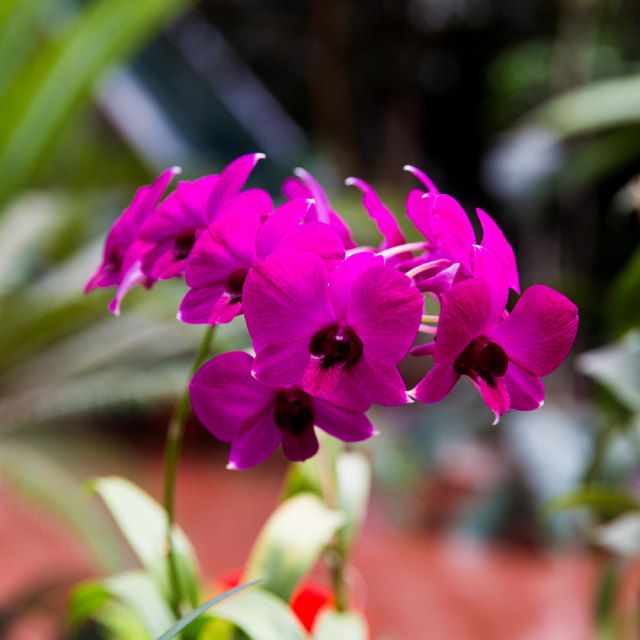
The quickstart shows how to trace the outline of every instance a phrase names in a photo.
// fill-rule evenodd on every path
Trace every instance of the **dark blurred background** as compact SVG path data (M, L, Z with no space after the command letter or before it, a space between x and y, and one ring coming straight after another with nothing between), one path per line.
M547 501L595 481L614 491L638 492L640 428L640 5L633 0L495 1L481 0L278 0L136 0L5 0L0 9L0 503L0 636L10 638L65 638L64 602L69 586L83 576L112 571L129 560L97 504L81 492L81 483L94 474L123 473L159 495L164 427L199 336L198 327L180 326L174 315L184 288L175 282L130 295L118 320L105 311L109 293L81 296L82 287L98 262L103 235L137 188L167 166L182 164L186 179L217 171L238 154L262 150L269 158L257 167L251 182L275 193L294 166L304 166L320 179L362 243L376 242L374 229L343 180L353 174L371 182L404 223L404 196L415 180L401 169L407 162L427 171L442 191L456 196L471 214L478 205L496 218L515 247L524 285L540 282L560 289L580 306L582 323L572 359L548 379L546 406L536 413L508 415L497 428L474 392L462 386L440 407L412 406L374 414L382 433L370 446L376 470L373 510L356 559L357 583L379 639L578 639L596 637L591 611L602 557L589 544L602 520L595 506L550 516ZM190 427L179 489L179 517L195 544L209 580L242 564L253 538L276 501L284 466L280 459L240 476L224 471L225 450L194 422ZM218 332L219 350L249 344L240 321ZM422 376L428 364L416 359L404 367L410 385Z

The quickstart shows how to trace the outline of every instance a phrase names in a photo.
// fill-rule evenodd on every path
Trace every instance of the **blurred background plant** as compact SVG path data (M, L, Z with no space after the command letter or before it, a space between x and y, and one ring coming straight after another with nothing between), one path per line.
M340 185L352 173L372 181L400 216L410 178L400 171L405 162L426 168L443 191L457 195L469 210L480 205L495 215L514 244L525 282L542 281L567 293L581 308L581 329L575 353L585 352L550 379L547 404L539 413L511 415L495 430L473 395L460 388L442 407L412 407L375 416L382 434L373 444L375 513L408 535L474 538L536 554L551 548L597 547L594 563L604 575L598 597L598 627L604 638L635 633L638 490L640 275L640 7L631 0L565 0L555 3L496 0L369 2L361 6L352 1L184 0L5 0L0 7L0 402L2 497L11 505L16 495L83 536L94 572L113 573L131 561L103 511L78 488L90 474L134 472L142 461L159 459L165 415L182 383L199 336L174 318L181 287L166 282L151 295L135 291L118 321L106 315L107 295L81 296L82 286L98 260L103 234L137 187L167 165L182 164L187 178L215 170L241 152L264 151L270 159L256 171L256 181L274 191L294 165L305 165L330 185L332 198L364 242L374 231L359 211L359 196ZM42 578L0 586L0 626L9 638L21 618L65 596L76 575L39 572ZM187 441L213 465L220 450L195 427ZM219 348L245 338L233 324L217 336ZM399 619L377 625L410 640ZM54 609L51 637L62 637L61 614ZM509 638L542 637L533 630L512 629ZM404 371L410 383L418 378L418 361ZM16 531L11 510L2 530ZM277 477L280 470L269 467L259 472Z

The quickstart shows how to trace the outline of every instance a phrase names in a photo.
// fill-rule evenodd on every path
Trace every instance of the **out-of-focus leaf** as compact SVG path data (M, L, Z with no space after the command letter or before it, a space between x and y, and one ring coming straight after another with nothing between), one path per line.
M130 615L126 616L127 629L136 628L136 637L154 639L175 622L173 614L154 583L145 572L138 571L121 573L100 581L87 582L77 587L71 597L70 610L70 623L73 629L90 618L100 622L109 629L113 626L113 610L110 605L118 604L116 611L121 614L125 609ZM141 622L141 626L132 622L131 615ZM116 636L120 638L130 636Z
M147 494L134 484L123 478L113 476L95 479L91 485L103 500L141 563L147 570L163 594L168 597L170 592L166 556L166 516L164 510ZM199 581L196 557L190 543L181 529L175 527L173 533L173 541L182 589L182 593L186 595L188 602L197 602L199 598Z
M0 5L0 60L2 60L2 72L0 76L0 96L4 92L15 77L23 62L35 43L35 32L34 25L40 10L47 0L4 0Z
M91 87L105 69L130 55L180 8L187 4L186 0L94 0L60 33L42 47L13 84L0 103L3 125L0 131L0 175L4 176L0 189L0 200L27 181L44 157L46 150L72 113L89 98Z
M343 517L337 512L326 507L317 496L310 494L299 494L281 504L271 516L259 536L250 555L245 575L247 579L263 578L262 588L273 593L288 602L301 578L308 572L332 539L344 521Z
M340 507L345 519L344 524L340 531L340 544L345 552L349 549L361 525L366 514L369 497L371 480L371 470L369 462L363 454L356 452L346 452L339 455L336 462L337 490Z
M313 640L335 640L339 639L352 640L368 640L369 636L368 627L367 623L363 615L354 611L340 612L333 610L321 611L316 620L313 630Z
M631 123L640 122L640 73L629 76L599 81L565 93L553 98L530 114L529 119L550 128L560 137L569 137Z
M604 518L614 517L629 511L635 511L640 510L640 503L635 497L616 487L604 485L586 485L571 493L554 498L546 503L545 510L550 515L572 508L586 507L592 509L595 513Z
M238 596L220 603L213 612L214 616L232 623L240 629L252 640L310 640L308 635L297 618L288 605L276 596L260 588L248 590Z
M303 462L293 463L289 465L284 484L282 498L285 500L301 493L311 493L319 496L322 494L318 467L316 458L315 457Z
M256 580L232 588L224 592L213 597L197 607L187 615L180 619L175 625L163 632L157 640L170 640L193 623L210 609L210 608L220 604L228 598L235 595L244 590L257 584L260 580Z
M617 331L640 326L640 320L640 284L640 246L614 281L607 298L606 306L608 311L607 315L612 326Z
M90 581L78 585L73 591L70 598L69 611L69 623L72 629L83 623L91 618L103 607L111 600L111 594L105 585L102 581Z
M124 567L124 560L118 552L118 543L114 538L105 516L78 487L78 480L48 458L38 453L36 449L4 438L0 443L0 476L11 483L21 496L32 503L43 507L81 536L96 559L105 570L118 570Z
M584 353L578 358L577 366L582 373L593 378L608 389L610 393L632 411L640 411L640 331L633 331L616 343Z
M149 633L143 622L136 613L128 608L125 604L113 600L108 603L94 615L93 619L100 624L105 634L105 640L154 640L153 636Z
M602 546L619 555L623 556L636 557L640 556L640 513L627 513L607 523L596 528L594 535L597 542Z

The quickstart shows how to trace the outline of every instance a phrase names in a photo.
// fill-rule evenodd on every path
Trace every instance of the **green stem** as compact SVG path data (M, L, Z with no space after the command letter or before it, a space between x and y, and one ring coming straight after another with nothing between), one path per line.
M335 602L335 608L339 611L347 611L349 607L349 589L345 577L347 566L347 550L342 540L342 536L338 533L336 539L328 549L327 558ZM338 481L336 467L336 460L342 448L332 441L330 447L326 445L330 444L325 440L319 451L319 462L322 490L325 503L330 509L340 509L337 493L338 489Z
M190 413L190 401L188 382L175 407L168 426L165 448L165 465L164 496L163 503L167 518L166 544L167 562L172 609L178 618L182 615L181 606L183 599L182 586L180 581L172 534L175 523L175 495L177 466L184 434L185 426ZM189 377L189 381L204 362L210 351L213 335L213 328L208 325L195 357Z

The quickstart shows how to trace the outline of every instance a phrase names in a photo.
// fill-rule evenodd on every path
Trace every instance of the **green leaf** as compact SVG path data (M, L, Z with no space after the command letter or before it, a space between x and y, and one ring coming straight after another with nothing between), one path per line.
M620 556L631 557L636 557L640 556L640 513L636 512L630 512L622 515L607 523L596 528L594 532L594 536L597 542L603 547Z
M625 329L640 326L640 297L638 293L640 289L640 247L638 247L629 261L615 279L606 300L607 318L609 322L615 330Z
M290 463L284 483L282 499L285 500L294 496L300 493L312 493L321 497L322 493L318 465L315 457L304 462Z
M45 44L18 77L0 103L3 125L0 131L0 172L5 178L0 186L0 200L28 181L45 155L45 151L75 111L89 100L91 88L106 69L129 56L163 25L180 8L188 3L183 0L94 0L60 33L49 43Z
M636 498L620 489L606 485L586 485L573 492L551 499L545 506L545 510L549 516L568 509L586 507L591 509L602 518L611 518L626 512L640 510L640 503Z
M356 452L346 452L339 455L336 462L337 490L340 507L345 519L344 525L340 531L340 543L345 553L351 547L356 536L366 515L371 483L371 469L368 459L363 454Z
M640 411L640 331L632 331L621 340L607 346L589 351L580 356L577 363L578 368L582 373L591 377L608 389L611 394L631 411Z
M87 582L76 588L71 597L70 612L70 625L74 628L89 619L94 619L110 630L113 635L120 638L130 636L116 635L115 628L121 628L115 621L127 612L126 618L123 622L129 630L136 629L135 635L150 640L156 637L175 622L173 614L153 581L142 570L118 574L100 581Z
M330 542L344 521L343 517L337 512L326 507L318 497L312 494L299 494L281 504L272 515L261 532L250 555L245 576L249 579L263 578L262 587L288 602L301 578L308 572Z
M313 640L335 640L339 639L352 640L368 640L369 636L368 626L366 620L362 614L354 611L340 612L333 610L327 610L321 612L315 622L313 629Z
M156 640L170 640L208 611L212 607L221 603L230 597L248 588L257 584L260 580L255 580L230 589L208 600L196 608L170 628L162 633Z
M260 588L256 588L245 592L237 597L222 603L215 609L214 615L234 624L253 640L310 640L308 635L297 618L288 605L274 595ZM168 640L168 638L162 638L158 640Z
M124 569L124 559L118 551L117 534L109 524L106 514L79 489L77 479L62 466L40 452L34 447L4 437L0 442L0 476L12 486L22 498L45 509L81 537L86 542L93 556L104 570Z
M563 137L569 137L640 121L640 74L626 76L592 83L553 98L530 114L529 119L550 128Z
M95 479L90 485L101 497L144 568L145 567L164 595L168 597L170 593L166 556L166 516L163 508L137 486L123 478L113 476ZM199 581L196 557L189 541L179 528L175 527L173 533L173 541L183 593L185 593L189 602L197 602L199 598Z

